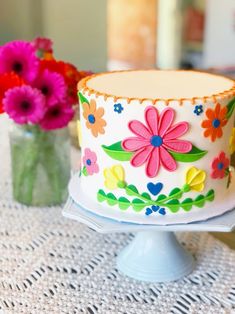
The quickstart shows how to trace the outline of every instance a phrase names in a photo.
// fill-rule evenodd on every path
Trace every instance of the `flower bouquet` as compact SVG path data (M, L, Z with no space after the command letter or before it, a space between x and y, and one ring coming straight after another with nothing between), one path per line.
M40 206L58 204L65 200L67 193L67 186L70 174L70 145L67 127L74 115L75 107L78 104L76 86L79 80L88 74L88 72L79 72L74 65L54 59L51 39L37 38L33 42L15 41L8 43L0 47L0 112L6 112L14 122L10 135L12 170L13 194L15 200L28 205Z

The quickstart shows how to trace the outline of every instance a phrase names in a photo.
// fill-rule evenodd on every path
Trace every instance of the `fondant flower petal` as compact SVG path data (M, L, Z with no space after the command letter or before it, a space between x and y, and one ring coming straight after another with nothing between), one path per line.
M86 120L89 114L90 114L89 105L88 103L83 103L82 108L83 106L83 116Z
M104 114L104 108L101 107L97 109L95 113L95 117L101 118Z
M165 140L171 139L175 139L185 134L188 130L189 126L187 122L181 122L177 124L176 124L167 131L164 137Z
M218 118L220 114L220 105L221 104L217 103L215 109L214 113L215 111L215 116Z
M209 107L206 111L206 116L207 116L209 120L211 120L215 119L215 114L214 110L213 110L210 108Z
M154 148L154 149L150 155L146 165L146 172L147 176L151 177L151 178L156 176L158 173L160 167L160 163L159 148Z
M162 138L168 130L170 128L174 118L174 110L171 108L165 108L160 115L159 122L159 134Z
M142 138L136 137L131 137L126 139L122 142L122 146L125 150L130 151L135 151L143 148L144 147L149 145L150 144L149 140L146 140Z
M177 152L183 153L187 153L187 152L191 151L192 148L192 144L190 142L182 140L167 140L166 142L164 138L163 144L164 142L163 146L167 149Z
M117 187L117 185L118 181L116 177L113 173L110 168L106 168L105 170L104 168L104 174L105 180L104 184L108 189L113 190L111 189L116 189Z
M158 113L157 109L154 107L147 107L145 111L145 119L148 126L151 131L152 134L157 135L158 135L158 119L159 121Z
M187 170L186 175L186 183L190 185L198 170L196 169L198 168L192 167L191 168Z
M146 161L151 153L154 149L154 147L150 145L148 146L147 146L142 149L137 151L134 155L131 160L131 164L135 167L138 167L143 165Z
M90 114L93 114L97 112L96 109L96 102L93 98L90 102Z
M120 181L124 181L125 179L125 175L124 168L120 165L116 165L112 167L111 170L119 182Z
M160 149L160 157L161 163L166 170L171 171L175 171L177 167L177 165L174 159L173 158L166 149L161 146Z
M191 186L192 190L199 192L203 191L204 187L204 183L199 183L201 184L195 185L192 187Z
M204 128L208 128L212 127L212 123L211 120L204 120L203 122L202 120L201 126Z
M132 132L139 137L147 139L150 139L152 135L148 129L139 121L135 120L129 122L129 127Z
M206 177L206 175L205 171L199 170L198 170L194 176L191 181L191 187L195 187L193 186L200 184L205 181Z

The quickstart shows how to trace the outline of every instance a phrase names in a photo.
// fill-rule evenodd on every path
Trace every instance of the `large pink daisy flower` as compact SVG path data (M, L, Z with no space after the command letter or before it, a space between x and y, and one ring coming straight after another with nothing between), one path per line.
M192 144L188 141L177 139L187 132L189 127L187 122L181 122L173 125L175 113L172 108L166 108L159 114L157 109L152 106L146 107L145 113L146 127L142 122L135 120L129 122L129 129L137 136L127 138L122 142L122 146L125 151L135 152L131 160L131 164L135 167L141 166L146 162L146 174L150 177L154 177L157 175L161 165L168 171L172 171L176 170L177 166L176 162L169 152L170 151L185 153L189 152L192 148Z
M68 124L72 119L74 115L74 112L72 108L68 104L64 103L58 103L48 108L44 117L40 123L41 128L45 130L53 130L61 128L66 127Z
M44 114L45 110L45 99L39 90L33 88L30 86L24 85L19 87L15 87L7 91L3 100L3 104L5 112L18 124L24 124L28 123L37 124L42 118Z
M66 97L67 89L63 76L58 73L47 71L49 70L45 70L41 72L41 73L37 78L33 84L35 88L36 87L41 90L41 91L44 95L46 99L46 104L49 106L53 105L59 102L64 101L65 97Z
M39 60L36 56L36 52L32 44L28 42L24 41L14 41L9 43L8 43L1 47L0 52L0 74L7 72L14 72L18 75L22 77L25 81L31 83L35 78L38 72Z

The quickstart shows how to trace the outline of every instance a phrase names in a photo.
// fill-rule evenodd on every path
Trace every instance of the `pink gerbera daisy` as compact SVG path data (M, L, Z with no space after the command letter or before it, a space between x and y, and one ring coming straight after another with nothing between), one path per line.
M32 44L28 42L24 41L15 41L8 43L1 47L0 52L0 74L7 72L14 72L18 75L22 77L25 81L31 83L35 78L37 74L39 66L39 60L36 56L36 52Z
M88 148L86 148L84 152L83 161L83 163L86 168L88 174L91 175L99 172L99 167L97 163L97 158L96 153L92 151Z
M173 125L175 111L171 108L166 108L159 114L157 109L152 106L146 107L145 113L146 127L142 122L135 120L129 122L129 128L135 135L135 137L129 137L122 142L123 149L127 151L134 152L134 154L131 160L131 164L135 167L141 166L146 162L146 174L150 177L154 177L157 175L161 165L168 171L175 171L177 167L176 162L169 151L172 151L180 153L186 153L192 150L192 144L188 141L177 139L186 133L189 127L187 122L181 122Z
M45 130L52 130L61 128L66 127L73 117L74 116L74 112L72 108L65 103L58 103L54 105L49 107L46 112L44 117L40 123L41 128Z
M45 99L39 90L33 88L30 86L24 85L19 87L15 87L7 91L3 100L4 110L16 123L21 124L31 123L34 124L38 123L42 118L44 114L45 110Z
M229 166L230 162L228 157L227 157L223 151L222 151L217 157L216 156L212 162L212 166L211 177L214 179L221 179L225 177L229 172Z
M49 106L53 105L59 102L63 102L66 96L67 88L65 82L65 81L62 75L58 73L49 71L44 69L38 77L33 84L36 88L40 89L41 91L44 95L46 99L46 104Z

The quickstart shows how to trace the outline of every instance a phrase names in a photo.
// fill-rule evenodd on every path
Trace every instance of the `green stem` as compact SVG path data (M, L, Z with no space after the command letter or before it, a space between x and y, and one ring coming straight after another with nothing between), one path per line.
M163 199L158 201L150 200L142 195L138 193L135 193L133 190L129 189L127 184L124 188L127 194L129 194L129 192L134 196L135 196L146 202L149 202L148 206L149 205L162 205L166 206L165 203L166 202L172 199L174 199L176 198L183 193L188 192L184 187L184 185L178 192L173 195L167 197Z

